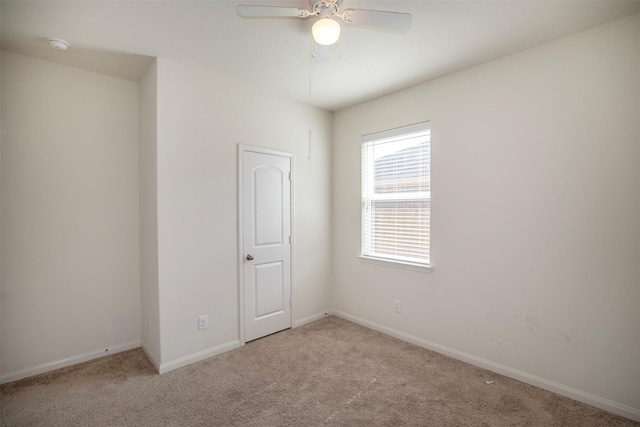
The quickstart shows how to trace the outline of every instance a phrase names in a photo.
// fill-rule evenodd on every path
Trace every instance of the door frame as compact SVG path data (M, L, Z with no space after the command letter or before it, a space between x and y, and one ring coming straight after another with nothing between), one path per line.
M290 248L290 294L291 298L290 323L293 328L294 284L294 244L295 240L294 233L295 225L294 214L294 153L238 143L238 186L237 190L238 206L238 212L237 216L238 226L238 278L239 282L238 286L239 310L239 336L240 346L245 346L245 302L244 261L245 253L243 249L243 184L243 152L252 152L260 154L274 155L289 158L291 175L290 184L290 233L291 237Z

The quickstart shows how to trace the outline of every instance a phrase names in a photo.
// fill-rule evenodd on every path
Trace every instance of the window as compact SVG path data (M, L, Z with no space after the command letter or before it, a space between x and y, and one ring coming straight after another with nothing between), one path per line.
M364 136L362 142L362 259L421 269L430 269L430 130L428 122L412 125Z

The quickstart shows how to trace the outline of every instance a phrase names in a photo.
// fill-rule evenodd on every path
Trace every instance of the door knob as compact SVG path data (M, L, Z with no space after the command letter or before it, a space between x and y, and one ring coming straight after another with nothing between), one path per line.
M251 254L247 254L249 255L246 255L246 260L250 261L254 259L254 258Z

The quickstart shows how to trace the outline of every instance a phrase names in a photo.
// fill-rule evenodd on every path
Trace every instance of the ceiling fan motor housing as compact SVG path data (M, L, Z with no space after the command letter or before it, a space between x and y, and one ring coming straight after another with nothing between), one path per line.
M335 13L336 15L342 7L342 0L309 0L309 4L310 10L314 12L319 13L321 18L330 16Z

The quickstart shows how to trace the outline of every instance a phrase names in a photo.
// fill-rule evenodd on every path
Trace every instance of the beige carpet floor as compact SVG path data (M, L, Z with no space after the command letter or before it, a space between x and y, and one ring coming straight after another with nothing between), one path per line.
M335 317L328 317L294 330L289 330L252 342L241 348L162 375L157 375L142 351L136 349L5 385L0 388L1 426L380 426L630 426L639 424L595 408L426 350Z

